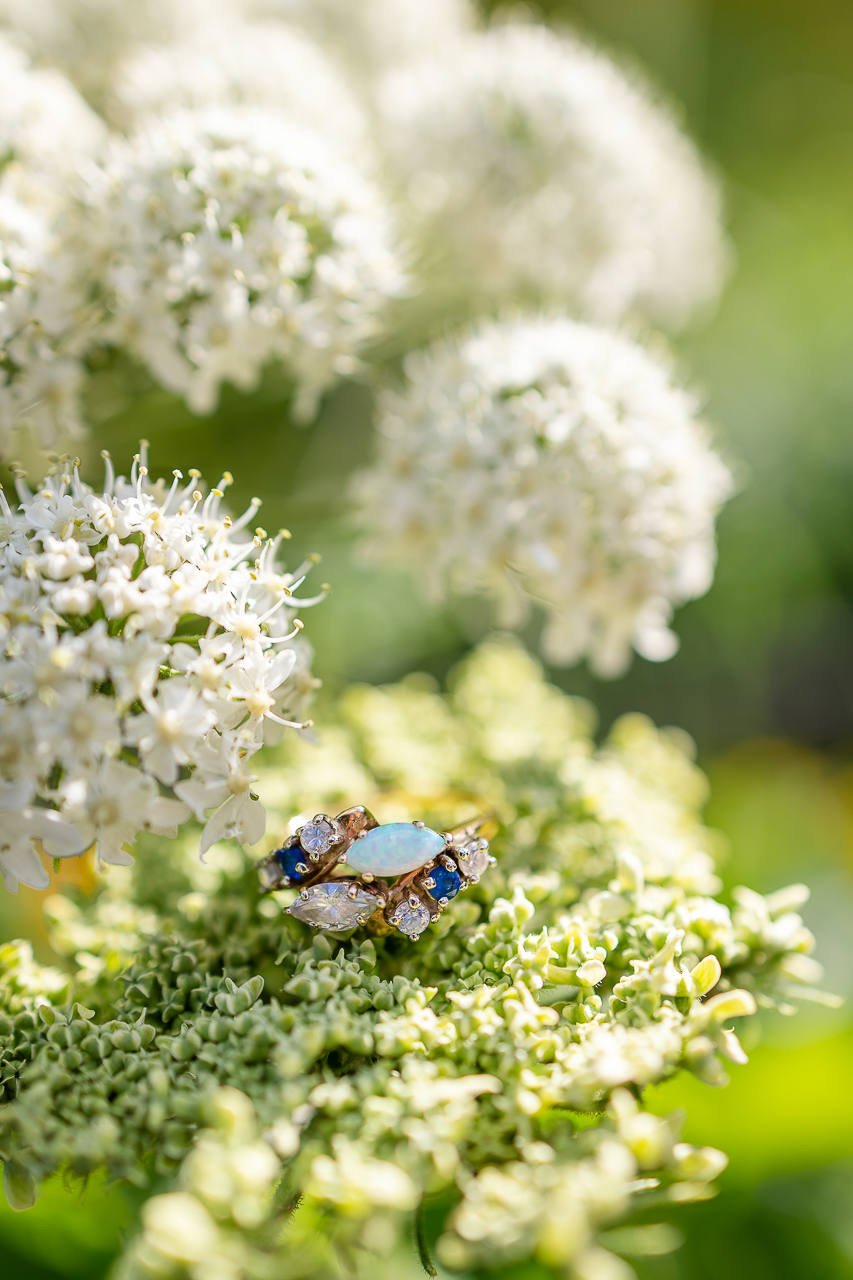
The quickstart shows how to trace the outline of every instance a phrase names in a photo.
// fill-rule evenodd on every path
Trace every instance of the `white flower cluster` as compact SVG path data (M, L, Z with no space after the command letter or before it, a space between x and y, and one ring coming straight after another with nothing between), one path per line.
M219 20L209 21L167 44L148 44L134 51L115 69L107 105L110 117L122 127L132 126L146 115L176 107L202 108L214 104L265 105L284 112L292 122L322 130L327 137L367 153L366 121L357 97L350 92L343 76L319 46L301 32L278 22L251 22L223 16Z
M62 273L62 263L55 253L55 241L48 222L10 175L0 182L0 448L6 445L12 428L25 422L33 426L44 445L51 444L57 428L74 432L78 421L78 395L82 369L75 355L78 335L72 320L81 298Z
M264 364L275 358L286 360L297 380L300 410L309 413L319 393L337 377L356 368L355 349L377 329L376 312L403 285L387 211L375 187L318 134L298 128L274 110L256 107L211 108L176 113L143 127L132 139L115 141L85 203L78 209L76 255L85 264L94 264L92 287L102 292L106 316L97 338L135 353L164 387L183 396L197 413L214 409L219 386L226 378L244 390L255 386Z
M129 4L119 0L0 0L0 23L38 64L58 67L89 101L100 107L115 65L140 42L164 40L197 26L202 18L217 10L220 0L182 0L178 5L166 0L136 0Z
M607 1117L608 1127L568 1162L544 1142L523 1141L517 1162L484 1169L464 1182L462 1202L451 1218L452 1228L437 1241L440 1261L454 1271L484 1262L505 1265L510 1258L534 1255L579 1280L630 1280L634 1273L603 1244L637 1244L636 1252L663 1253L676 1248L681 1238L674 1229L658 1224L602 1236L602 1230L629 1213L658 1179L641 1177L667 1161L676 1179L671 1200L703 1199L712 1193L706 1184L727 1165L722 1152L675 1142L673 1121L638 1113L631 1096L622 1090ZM186 1280L220 1269L225 1258L231 1280L246 1280L271 1261L264 1234L276 1209L273 1192L282 1170L276 1156L297 1128L282 1119L264 1131L249 1098L227 1085L212 1092L208 1112L212 1120L181 1168L177 1189L151 1197L143 1206L141 1233L130 1242L116 1269L117 1280L149 1280L165 1273ZM355 1143L341 1135L334 1142L334 1156L315 1156L304 1206L272 1256L277 1260L315 1254L320 1215L332 1212L364 1227L355 1249L339 1248L375 1268L384 1260L401 1280L415 1280L415 1262L403 1244L403 1215L417 1205L421 1192L397 1162L366 1157ZM489 1076L436 1081L407 1068L406 1080L393 1099L382 1099L390 1109L400 1110L413 1083L443 1098L428 1117L438 1132L408 1120L422 1146L430 1136L434 1150L446 1158L478 1091L491 1092L498 1082ZM343 1103L347 1086L337 1086Z
M81 156L95 154L106 131L103 123L62 75L52 69L31 69L23 52L5 37L0 36L0 142L5 173L10 162L30 176L46 179L72 173Z
M261 1136L251 1100L237 1090L226 1086L212 1092L209 1110L213 1123L204 1133L181 1169L180 1189L149 1198L142 1212L142 1231L119 1261L117 1273L120 1280L137 1280L159 1270L181 1277L225 1272L233 1280L240 1280L244 1274L250 1274L261 1257L239 1234L266 1223L273 1209L273 1193L282 1169L272 1144Z
M470 0L362 0L355 4L348 0L243 0L244 10L251 14L277 17L302 28L324 48L331 51L353 80L370 92L376 77L386 69L420 57L425 49L438 49L474 26L474 10Z
M55 857L79 854L96 843L101 863L132 862L127 847L143 829L173 834L192 811L204 823L201 852L223 837L254 844L265 832L265 811L254 793L249 761L262 744L269 725L302 727L297 719L314 684L308 671L310 652L296 637L303 624L292 620L295 608L316 602L292 598L307 566L288 574L275 563L282 537L241 533L258 512L256 501L234 522L219 509L228 476L203 499L195 471L186 485L177 471L171 486L149 480L143 456L135 460L129 480L114 477L109 459L103 492L94 492L70 466L50 475L33 494L20 476L16 511L2 498L0 529L0 780L0 867L8 888L46 886L49 881L36 849Z
M385 394L378 461L355 481L369 556L412 568L436 598L449 589L486 591L499 602L501 625L516 626L524 620L531 599L544 606L548 618L542 646L551 661L570 664L587 655L600 675L614 676L626 668L632 645L649 660L668 659L678 643L667 627L673 605L704 593L710 585L715 557L714 517L730 490L730 474L710 448L692 397L673 383L668 366L626 337L571 321L546 319L483 326L459 343L444 343L406 360L410 383L400 394Z
M438 1240L439 1259L455 1271L478 1265L506 1265L508 1258L534 1256L552 1265L563 1264L575 1280L634 1280L635 1272L605 1245L631 1253L667 1254L679 1246L681 1235L670 1226L658 1224L601 1232L642 1204L642 1193L656 1188L662 1167L677 1179L659 1198L681 1203L709 1198L715 1192L707 1185L726 1168L727 1156L712 1147L696 1147L677 1141L677 1117L664 1118L640 1111L628 1090L618 1090L613 1096L606 1121L614 1126L597 1132L585 1157L569 1163L556 1159L549 1145L532 1142L524 1146L521 1160L501 1166L488 1166L465 1184L462 1201L450 1220L453 1229Z
M0 178L0 446L16 422L28 421L45 443L50 443L56 428L73 430L78 420L77 393L82 374L77 354L86 341L85 302L60 246L54 225L62 206L62 191L78 169L95 155L107 130L64 77L52 70L31 70L21 52L0 35L0 153L3 157Z
M390 208L372 179L363 113L339 74L307 36L275 22L249 23L219 9L191 40L182 22L117 23L110 75L94 96L129 135L114 135L57 70L32 69L20 49L0 36L0 149L5 161L0 188L0 450L15 425L33 425L44 447L80 427L78 396L88 357L96 347L120 346L142 362L157 381L202 413L213 410L223 379L250 390L269 361L285 360L296 387L296 414L310 415L322 390L357 367L356 352L378 329L380 311L405 285ZM7 4L16 37L42 57L59 57L40 37L61 14L32 23ZM94 13L82 5L66 21L84 33ZM171 44L136 45L157 32Z
M391 71L378 92L380 132L426 264L425 288L445 307L449 298L486 303L524 300L575 306L586 318L611 322L633 309L673 327L683 323L692 311L717 297L727 256L719 225L719 196L692 145L650 93L593 48L535 25L507 26L465 36L429 52L419 62Z

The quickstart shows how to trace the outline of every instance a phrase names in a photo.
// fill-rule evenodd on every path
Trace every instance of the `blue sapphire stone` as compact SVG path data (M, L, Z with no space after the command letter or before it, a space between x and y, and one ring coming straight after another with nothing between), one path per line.
M274 851L271 856L279 867L282 877L288 879L291 883L295 883L303 879L305 873L301 873L296 870L297 864L307 864L307 855L299 844L295 844L286 846Z
M429 871L429 878L435 882L433 888L427 888L427 892L436 902L443 898L450 899L456 896L461 889L462 881L459 873L455 870L451 870L442 865L437 865Z

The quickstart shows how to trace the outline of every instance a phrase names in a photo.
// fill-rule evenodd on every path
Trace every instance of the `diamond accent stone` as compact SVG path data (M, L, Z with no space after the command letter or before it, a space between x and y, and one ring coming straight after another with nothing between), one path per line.
M331 820L324 815L317 815L312 821L304 825L299 834L299 840L302 847L310 856L317 857L326 853L338 839L338 834L335 826Z
M402 933L413 939L417 939L430 922L430 914L426 907L419 902L414 906L412 900L400 902L390 919Z
M266 859L258 865L258 874L262 892L269 892L281 888L283 885L280 868L274 859Z
M492 864L492 859L489 850L488 843L484 840L480 840L460 853L459 865L465 876L470 879L480 877Z
M305 896L301 896L285 910L294 917L322 930L339 931L353 928L367 920L379 907L377 896L348 881L341 880L318 884L304 891Z

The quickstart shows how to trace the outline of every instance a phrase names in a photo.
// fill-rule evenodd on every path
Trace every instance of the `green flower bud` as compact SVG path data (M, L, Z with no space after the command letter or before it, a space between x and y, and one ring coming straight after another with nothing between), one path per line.
M703 996L715 986L721 977L722 971L719 961L714 955L708 955L695 966L691 973L696 992L699 996Z
M734 1017L749 1016L755 1014L757 1008L755 1000L750 992L742 990L724 991L710 998L702 1007L704 1013L718 1023Z

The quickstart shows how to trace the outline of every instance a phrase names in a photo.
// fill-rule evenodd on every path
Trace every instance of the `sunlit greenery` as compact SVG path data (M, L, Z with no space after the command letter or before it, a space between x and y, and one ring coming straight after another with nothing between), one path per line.
M806 915L835 990L853 995L848 926L853 908L853 783L848 746L853 739L853 434L853 12L840 0L582 0L529 6L554 21L577 22L617 52L640 60L684 108L688 125L724 175L737 262L718 314L695 326L679 343L742 487L719 521L719 569L710 594L679 613L680 653L661 667L637 659L629 675L609 684L594 681L584 668L549 673L567 691L592 697L605 729L622 712L640 710L692 733L713 788L705 819L728 837L728 854L720 869L728 888L745 881L764 893L801 878L815 890ZM264 499L264 524L293 531L293 557L317 549L333 594L310 618L316 670L326 682L316 717L351 680L382 682L422 669L440 678L491 626L485 606L469 600L432 612L407 578L354 566L341 496L345 478L370 453L370 387L352 383L329 394L317 425L305 430L287 417L292 388L273 369L252 398L227 390L216 414L202 420L123 362L98 372L88 392L95 431L81 447L91 469L101 448L126 458L142 436L151 441L152 467L235 471L234 508L256 494ZM731 1157L718 1200L669 1214L686 1239L677 1253L631 1260L642 1280L838 1280L853 1276L853 1106L849 1086L853 1040L848 1008L813 1011L791 1020L769 1013L743 1038L751 1059L722 1094L689 1077L650 1090L646 1100L662 1115L681 1105L688 1111L687 1141L721 1147ZM9 1273L39 1280L95 1280L106 1272L138 1214L133 1193L94 1180L83 1190L53 1181L29 1214L0 1206L0 1243ZM31 936L40 959L50 959L38 894L23 887L17 899L0 898L2 936ZM79 883L86 871L65 867L56 884Z

